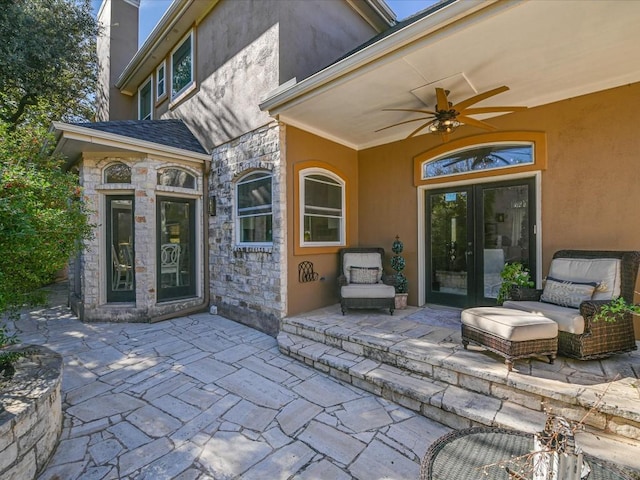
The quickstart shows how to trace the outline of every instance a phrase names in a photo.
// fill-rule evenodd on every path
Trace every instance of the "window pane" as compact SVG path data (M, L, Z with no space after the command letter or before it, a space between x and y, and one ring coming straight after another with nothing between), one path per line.
M267 207L269 211L271 210L272 196L272 185L271 176L252 181L238 184L238 212L246 211L257 207Z
M182 170L173 168L168 168L158 173L158 185L186 188L195 189L196 185L195 177L192 175Z
M337 218L322 217L305 215L304 220L304 242L339 242L341 239L340 225L341 227L341 219Z
M273 241L272 232L272 215L265 215L245 217L240 219L240 243L269 243Z
M135 300L135 275L133 233L133 196L107 196L107 248L106 257L110 268L106 271L107 287L107 302L129 302Z
M151 118L151 108L152 104L151 91L151 80L140 90L139 97L139 119L143 120Z
M105 183L131 183L131 169L126 165L121 163L117 163L109 166L105 170Z
M192 81L191 35L183 43L174 53L172 56L172 96L175 96Z
M488 146L476 147L450 155L424 164L423 167L423 178L432 178L442 176L461 174L474 171L478 171L502 168L534 163L533 152L533 147L530 145L490 145Z
M305 179L305 213L312 213L310 212L320 213L324 212L333 215L341 215L342 209L342 187L329 178L323 176L321 181L310 176ZM325 181L331 180L330 184Z
M158 98L164 95L165 91L165 68L163 64L157 71L157 96Z

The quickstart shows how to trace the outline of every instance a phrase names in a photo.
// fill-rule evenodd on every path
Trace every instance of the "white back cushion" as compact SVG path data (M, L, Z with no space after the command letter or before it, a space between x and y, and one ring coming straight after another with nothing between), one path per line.
M549 276L557 279L578 282L595 282L601 285L596 290L592 298L594 300L608 300L620 296L621 276L620 267L621 263L620 259L608 258L591 259L573 258L557 258L552 260L549 272Z
M343 256L343 272L348 282L350 278L350 267L360 267L371 268L371 267L380 268L378 281L380 281L382 274L382 258L380 254L372 252L368 253L345 253Z

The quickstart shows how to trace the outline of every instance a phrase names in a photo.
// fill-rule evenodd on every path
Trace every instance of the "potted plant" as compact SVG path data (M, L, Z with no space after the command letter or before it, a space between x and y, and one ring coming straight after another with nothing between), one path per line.
M626 314L640 315L640 304L628 303L625 298L620 296L606 304L602 305L599 310L594 316L594 321L603 320L609 322L613 322L624 318Z
M392 251L394 255L391 259L391 267L396 272L394 284L396 294L395 297L395 309L403 309L407 307L408 287L408 282L406 277L403 273L406 264L404 258L399 255L403 250L403 244L400 240L398 235L392 245Z
M529 270L525 266L520 263L515 262L505 264L500 274L502 281L500 289L497 298L497 304L501 305L510 298L510 292L513 287L534 288L534 283L531 279Z

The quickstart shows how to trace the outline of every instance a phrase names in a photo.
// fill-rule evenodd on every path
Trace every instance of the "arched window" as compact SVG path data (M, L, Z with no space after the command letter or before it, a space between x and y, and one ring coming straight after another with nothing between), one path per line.
M166 168L158 172L158 176L157 181L158 185L184 188L191 189L196 189L196 180L195 176L183 170L176 168Z
M482 145L445 154L439 158L424 163L422 175L424 179L446 176L463 174L477 171L497 169L526 165L534 163L533 146L530 142L525 144L504 144Z
M104 171L104 183L131 183L131 168L123 163L119 162L118 163L114 163L106 167Z
M261 171L251 173L241 178L236 184L236 209L237 243L242 244L271 244L273 240L273 217L272 194L272 173Z
M341 178L329 171L317 168L313 168L300 171L300 203L301 228L300 237L302 246L320 246L343 245L345 241L345 183Z

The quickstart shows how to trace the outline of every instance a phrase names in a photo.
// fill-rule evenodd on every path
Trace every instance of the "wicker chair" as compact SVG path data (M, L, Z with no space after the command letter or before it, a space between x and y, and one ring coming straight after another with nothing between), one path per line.
M383 275L384 248L377 248L355 247L341 249L339 253L339 270L338 283L341 307L343 316L349 308L388 308L392 316L395 306L395 300L394 275ZM354 282L352 268L360 270L371 270L367 274L377 275L377 277L365 282Z
M558 354L582 360L604 358L619 353L629 352L637 349L634 331L632 314L628 313L622 318L611 321L602 320L594 321L594 317L608 300L589 300L581 303L579 309L580 314L584 319L584 333L578 335L566 332L559 331L558 342ZM555 253L553 258L586 259L611 258L620 259L620 295L629 303L633 302L634 292L640 261L640 251L596 251L562 250ZM515 301L539 301L542 290L514 287L510 293L510 298Z

